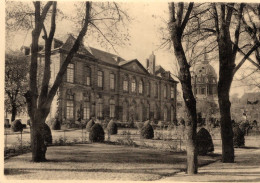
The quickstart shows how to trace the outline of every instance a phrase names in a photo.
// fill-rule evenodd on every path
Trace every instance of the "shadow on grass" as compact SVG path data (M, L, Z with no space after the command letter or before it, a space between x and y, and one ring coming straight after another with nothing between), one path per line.
M245 147L236 148L239 149L260 149L259 147L247 146L243 146Z
M103 168L97 169L65 169L45 168L22 168L24 169L16 168L7 168L4 170L4 174L7 175L15 175L32 173L36 171L42 172L43 173L45 171L49 171L53 172L53 175L55 175L55 172L84 172L107 173L117 173L122 174L120 173L135 174L147 174L163 176L172 176L177 173L181 171L180 170L169 168L141 168L135 169L137 168L131 169L107 169Z
M255 178L253 179L240 179L228 180L224 180L226 182L260 182L260 178ZM223 180L213 180L214 181L209 181L212 182L223 182Z
M26 174L33 173L29 171L24 169L10 169L6 168L8 169L4 169L4 175L17 175Z

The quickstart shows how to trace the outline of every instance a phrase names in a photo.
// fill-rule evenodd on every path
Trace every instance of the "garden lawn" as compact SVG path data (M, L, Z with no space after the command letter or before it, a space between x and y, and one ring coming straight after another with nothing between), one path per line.
M21 155L5 160L4 171L6 179L22 179L55 180L60 179L104 180L134 180L138 181L157 180L168 176L172 176L181 171L185 170L186 164L186 153L178 152L161 151L157 149L140 148L125 146L95 143L93 144L82 144L70 146L52 146L48 148L46 157L49 161L40 163L35 163L31 162L31 153ZM199 157L199 166L214 162L221 157L218 156L203 156Z

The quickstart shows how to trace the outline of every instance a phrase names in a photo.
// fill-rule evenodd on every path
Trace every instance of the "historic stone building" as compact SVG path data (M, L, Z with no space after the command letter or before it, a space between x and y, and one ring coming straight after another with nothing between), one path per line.
M205 99L217 102L217 75L214 69L209 63L207 59L207 58L206 54L204 57L204 61L201 62L196 65L192 74L192 87L194 95L195 96L197 100L207 100Z
M200 114L207 124L213 119L219 119L218 105L217 88L217 75L213 67L210 65L206 54L204 54L204 59L196 65L192 73L192 87L193 93L196 98L197 104L197 113Z
M80 118L87 120L92 117L96 117L100 119L113 118L122 122L128 122L130 119L136 121L143 121L148 119L152 119L172 122L176 117L176 88L177 82L171 77L170 72L166 71L160 66L155 66L155 56L153 53L147 60L147 66L146 68L136 59L128 61L120 57L91 47L87 47L82 45L70 64L68 66L66 74L60 87L53 101L49 118L58 117L61 121L68 120L74 121ZM51 67L51 83L53 83L56 75L68 51L72 46L75 39L71 34L64 41L55 39L51 58L52 62ZM39 63L43 63L43 55L39 59Z

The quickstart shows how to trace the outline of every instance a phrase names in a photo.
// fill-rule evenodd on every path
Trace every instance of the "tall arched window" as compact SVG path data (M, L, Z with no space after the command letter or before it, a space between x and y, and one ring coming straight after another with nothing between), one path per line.
M90 119L90 98L89 94L85 93L83 95L84 104L83 109L83 119Z
M101 98L98 99L97 108L97 116L98 118L102 118L103 116L103 102Z
M149 121L150 119L150 104L148 102L147 106L147 110L146 108L147 113L146 117Z
M154 90L155 97L158 97L158 83L156 81L155 85Z
M167 113L168 111L166 106L165 105L163 113L164 115L164 121L167 121L167 116L168 118Z
M66 115L67 119L73 119L74 117L74 95L71 90L67 90L66 101Z
M115 116L115 103L114 99L111 99L110 102L109 106L110 104L110 118L114 118Z
M164 98L167 98L167 86L165 84L163 90Z
M127 101L124 101L123 104L123 116L122 117L124 122L127 121L128 121L129 111L129 106Z
M87 86L90 86L91 84L91 68L87 66L85 66L85 81Z
M102 87L101 88L103 87L103 72L102 71L98 71L98 87Z
M150 82L148 81L146 85L146 93L149 98L150 95Z
M136 92L136 79L134 77L132 80L131 86L131 90L132 92Z
M115 74L114 73L110 73L110 88L111 90L115 90Z
M143 94L143 81L141 79L139 82L139 94Z
M67 82L69 82L74 83L74 64L72 64L70 63L67 67Z
M129 86L128 82L128 78L126 76L123 81L123 90L124 92L128 92L128 84Z
M174 97L174 87L171 87L171 91L170 94L172 100Z

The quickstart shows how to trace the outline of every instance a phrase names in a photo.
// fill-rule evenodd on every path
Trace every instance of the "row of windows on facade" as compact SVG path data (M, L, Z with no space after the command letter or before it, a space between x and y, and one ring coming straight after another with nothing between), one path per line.
M212 83L216 83L216 79L214 78L200 77L196 77L196 82L200 82L205 83L203 82L209 83L207 82ZM193 76L192 81L193 82L195 82L195 78Z
M73 119L74 117L74 96L72 93L68 92L67 94L66 107L66 115L67 119ZM90 112L91 104L89 101L89 96L87 95L82 95L84 96L83 115L83 119L90 119ZM115 116L115 102L112 98L109 103L109 116L110 118L114 118ZM102 100L99 99L97 103L97 117L103 117L103 104ZM128 111L127 113L128 106L123 105L123 120L127 121L125 120L127 120ZM168 110L165 106L163 112L163 118L166 122L167 120ZM150 113L150 107L149 103L146 107L147 112L146 116L148 120L149 119ZM173 108L171 108L171 118L173 118ZM139 111L138 109L139 112L142 111L142 107ZM156 112L155 115L157 115ZM141 107L143 106L138 106ZM136 108L135 106L134 109Z
M205 88L203 87L199 87L195 89L195 94L199 94L206 95L207 94L212 95L216 93L217 92L215 92L213 87L209 87Z
M73 83L74 81L74 64L69 64L67 70L67 82L69 82ZM91 85L91 69L88 67L86 67L85 72L85 77L86 85L89 86ZM98 87L103 88L103 80L104 78L103 73L102 71L98 71L97 74L98 78L97 83ZM110 76L109 80L110 84L110 88L111 90L115 90L115 75L114 73L110 73ZM127 77L123 79L123 91L125 92L129 92L129 81ZM138 86L138 93L140 94L144 94L144 84L142 80L140 80ZM131 91L132 93L136 93L137 85L136 79L133 79L131 83ZM159 87L157 83L155 83L154 92L155 93L155 97L159 97L158 96ZM163 92L164 98L167 98L167 87L168 86L164 85ZM146 86L147 96L150 96L150 84L149 82ZM170 97L173 98L174 98L174 89L175 88L171 87L170 92Z

